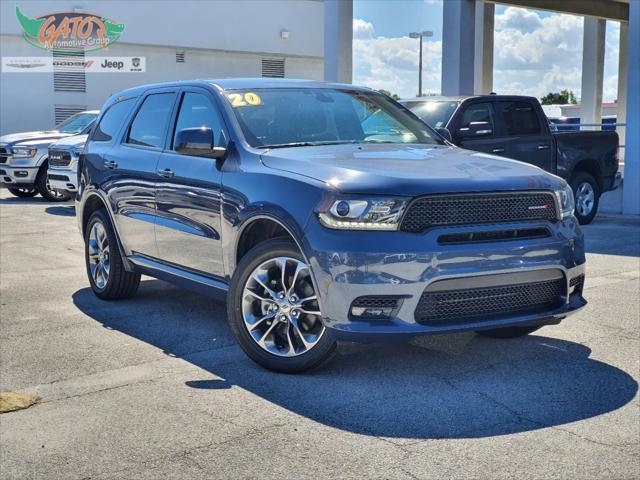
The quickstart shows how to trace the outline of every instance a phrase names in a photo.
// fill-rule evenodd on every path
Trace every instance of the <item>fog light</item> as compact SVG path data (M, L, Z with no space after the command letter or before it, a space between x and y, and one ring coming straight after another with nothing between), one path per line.
M16 177L23 178L28 176L28 171L15 171L14 174Z
M353 301L350 311L350 315L353 320L387 320L393 318L397 313L400 307L401 303L403 297L397 296L366 296L364 297L359 297Z

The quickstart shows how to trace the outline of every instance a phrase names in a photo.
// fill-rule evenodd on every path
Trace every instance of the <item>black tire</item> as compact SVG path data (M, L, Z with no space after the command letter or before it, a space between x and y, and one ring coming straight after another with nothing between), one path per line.
M118 245L116 236L107 213L104 209L99 209L92 214L87 224L85 231L85 260L87 273L91 287L95 295L104 300L113 300L130 298L135 294L139 286L141 274L134 272L129 272L125 270ZM99 286L93 276L91 266L93 262L90 261L90 240L94 226L99 223L104 230L108 244L108 254L107 258L108 266L108 271L104 285Z
M228 296L227 311L229 325L240 346L251 359L265 368L276 372L287 373L300 373L315 368L329 360L335 352L337 343L330 333L326 328L315 345L305 352L293 357L284 357L268 352L258 345L249 332L245 324L242 310L243 294L245 286L252 272L263 263L277 257L288 257L304 263L304 258L295 244L287 238L276 238L261 243L248 252L238 264L232 279Z
M49 187L47 178L48 162L45 162L39 171L36 180L36 188L42 197L51 202L64 202L69 200L73 197L69 192L60 190L54 190Z
M541 325L535 325L531 326L522 326L520 327L516 326L476 331L477 334L481 336L486 337L501 339L508 339L521 337L529 334L541 328Z
M17 197L24 198L30 198L35 196L39 193L38 192L35 188L9 188L8 191L13 195Z
M590 224L595 217L599 206L600 190L599 184L591 174L583 171L578 171L572 176L571 184L574 194L574 199L576 203L575 215L581 225ZM580 194L579 192L583 185L588 185L588 188L591 188L594 193L594 199L590 211L586 214L581 213L578 204L578 198Z

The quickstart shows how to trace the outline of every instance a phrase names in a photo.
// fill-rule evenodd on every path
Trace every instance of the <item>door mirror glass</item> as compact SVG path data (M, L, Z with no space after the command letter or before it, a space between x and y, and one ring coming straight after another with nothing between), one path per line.
M440 127L435 129L437 133L441 135L444 139L450 142L452 141L452 139L451 134L447 128Z
M489 122L470 122L467 126L459 129L457 133L460 137L465 138L483 136L489 135L493 134L493 130Z
M179 130L176 134L174 147L175 151L183 155L195 156L213 158L218 158L224 155L225 149L214 146L214 137L212 129L207 127L200 127L196 128L190 128Z

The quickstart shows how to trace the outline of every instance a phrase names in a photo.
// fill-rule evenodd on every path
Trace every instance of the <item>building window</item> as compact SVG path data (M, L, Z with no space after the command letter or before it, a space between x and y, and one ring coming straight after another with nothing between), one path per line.
M59 124L63 121L75 114L79 113L87 109L87 105L55 105L54 111L55 121L55 125Z
M285 78L285 59L266 59L262 58L262 77L281 78Z
M179 63L185 63L185 51L183 50L178 50L180 51L176 51L176 62Z
M85 58L84 51L53 51L54 92L86 92L86 81Z

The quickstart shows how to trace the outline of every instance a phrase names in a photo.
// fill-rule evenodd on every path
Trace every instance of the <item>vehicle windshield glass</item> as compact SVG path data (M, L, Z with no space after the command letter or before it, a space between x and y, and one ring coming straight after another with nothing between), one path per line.
M406 102L405 106L430 126L434 128L444 128L459 104L457 101L417 101L413 102Z
M78 133L85 129L89 123L96 119L97 114L91 113L79 113L68 118L58 125L56 128L59 132L64 133Z
M326 88L269 88L263 89L226 91L225 96L233 109L247 142L253 147L276 148L281 147L360 143L443 144L438 136L421 122L383 95L372 92Z

